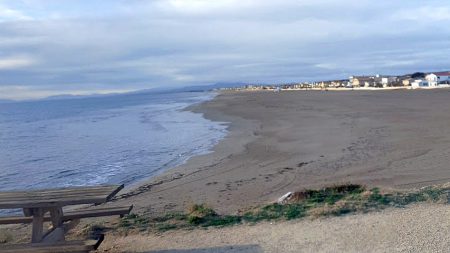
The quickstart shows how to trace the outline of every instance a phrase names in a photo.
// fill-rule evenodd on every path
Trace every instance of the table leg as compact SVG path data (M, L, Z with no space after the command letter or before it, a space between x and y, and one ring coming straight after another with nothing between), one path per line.
M55 207L49 209L51 218L51 221L54 229L55 228L60 227L63 223L63 211L61 207Z
M41 241L43 236L43 230L44 214L44 210L41 208L33 208L32 212L33 216L32 229L32 243L37 243Z
M47 232L43 237L42 242L48 242L52 243L65 240L65 230L63 224L63 211L61 207L52 207L54 208L49 208L51 221L52 223L52 229Z

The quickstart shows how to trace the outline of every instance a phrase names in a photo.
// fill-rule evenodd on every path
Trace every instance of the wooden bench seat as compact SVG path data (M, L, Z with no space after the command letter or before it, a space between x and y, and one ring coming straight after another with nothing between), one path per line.
M95 240L77 241L68 241L53 243L33 243L23 244L3 245L0 249L0 253L86 253L91 251L96 250L103 240L105 236L101 235L99 239Z
M124 215L129 214L133 207L134 206L128 206L124 207L110 207L102 208L88 209L73 211L69 211L64 213L63 217L63 221L67 221L85 218L97 217L118 215L122 217ZM0 224L13 224L32 223L33 217L17 216L11 216L9 217L0 217ZM50 216L45 216L43 221L51 221Z

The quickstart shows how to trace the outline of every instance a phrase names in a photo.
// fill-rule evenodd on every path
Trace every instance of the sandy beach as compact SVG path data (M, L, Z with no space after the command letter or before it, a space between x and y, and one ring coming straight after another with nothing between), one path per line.
M395 189L408 189L450 181L450 171L448 167L450 160L450 98L450 89L433 90L363 91L342 92L298 91L276 93L272 92L223 92L213 100L187 109L197 112L214 121L228 122L229 135L215 147L212 153L192 158L185 164L173 169L134 188L117 200L118 204L135 204L135 211L155 215L170 211L183 211L186 207L195 203L206 203L220 213L235 213L253 206L273 201L287 192L309 188L316 188L337 183L349 182Z
M209 154L198 156L158 177L150 179L128 189L108 205L134 205L134 213L150 217L160 217L170 212L185 211L194 204L204 203L221 215L242 213L253 207L272 203L287 192L342 183L356 183L384 189L409 190L429 185L446 184L450 181L450 115L448 111L450 90L357 91L345 92L296 91L276 93L272 92L223 92L212 100L185 109L204 114L205 118L226 123L229 133ZM292 220L277 220L206 229L179 229L163 232L134 231L125 236L114 229L121 222L117 219L87 219L69 236L79 238L88 224L105 224L112 229L107 233L106 240L96 252L238 252L243 253L272 252L333 252L446 252L449 246L449 214L448 199L436 203L419 203L400 208L391 208L367 213L359 212L338 217L308 217ZM10 225L3 234L13 234L22 241L29 241L29 225Z

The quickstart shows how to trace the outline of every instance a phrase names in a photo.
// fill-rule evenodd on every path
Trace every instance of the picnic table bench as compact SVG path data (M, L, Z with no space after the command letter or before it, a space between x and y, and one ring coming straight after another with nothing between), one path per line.
M77 241L68 241L52 243L34 243L28 244L10 245L2 246L0 252L5 253L30 253L28 252L37 253L82 253L91 251L96 250L103 240L103 236L100 238L95 240Z
M85 204L94 204L96 205L108 202L112 198L123 188L123 185L103 185L101 186L77 187L28 191L22 191L0 192L0 209L14 209L19 208L23 209L24 216L0 217L0 224L9 224L32 223L32 230L31 243L27 244L19 244L4 246L0 248L0 253L13 252L88 252L97 248L103 239L103 235L95 240L79 241L65 241L65 235L67 231L76 226L81 218L108 216L117 215L123 216L131 211L133 206L93 208L64 212L63 207L67 206ZM52 222L52 228L44 233L43 222Z

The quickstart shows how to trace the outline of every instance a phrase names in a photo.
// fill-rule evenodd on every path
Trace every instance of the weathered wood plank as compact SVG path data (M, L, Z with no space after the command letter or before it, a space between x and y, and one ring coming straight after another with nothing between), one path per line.
M120 215L120 216L125 215L130 213L133 207L134 206L127 206L123 207L115 207L103 208L89 209L81 210L70 212L64 215L63 219L64 221L77 219L95 217L109 216Z
M88 204L98 204L107 202L119 192L123 187L123 185L116 185L112 186L92 187L81 187L46 190L42 190L26 192L25 191L0 193L0 209L4 208L24 208L47 207L58 207L67 205Z
M0 202L10 202L11 200L15 201L22 200L29 200L30 198L37 199L54 199L67 198L71 198L79 196L88 196L92 197L99 196L107 196L112 192L110 191L104 191L100 192L90 192L68 193L61 193L47 194L19 195L15 195L0 197Z
M42 196L34 198L33 197L25 198L18 198L14 199L12 198L8 200L4 199L0 200L0 207L4 205L9 205L13 204L17 205L23 205L23 203L36 203L47 202L51 203L64 202L68 202L72 200L75 201L80 201L88 199L92 199L102 201L102 203L109 200L111 198L109 194L85 194L83 195L66 195L54 197L50 196L46 197ZM21 206L20 207L16 207L19 208L23 206ZM29 206L26 207L30 208Z
M52 224L53 227L55 228L61 226L63 222L63 211L61 207L55 207L50 209L50 217Z
M0 217L0 225L10 224L14 224L31 223L32 221L32 217L20 216L12 216L10 217Z
M94 187L90 187L84 188L80 187L70 188L62 188L46 189L40 190L18 191L14 191L0 192L0 197L6 197L11 196L22 195L26 196L40 194L57 194L59 193L64 194L79 193L100 192L110 192L120 186L116 185L113 185L115 186L101 187L102 188Z
M116 186L116 189L114 190L108 195L107 200L108 201L109 201L120 191L124 188L124 184L120 184L122 185Z
M82 195L95 196L99 196L108 195L115 191L116 189L117 188L113 188L109 189L93 190L88 191L84 191L80 190L81 191L59 192L30 192L26 193L18 192L11 192L11 193L0 196L0 200L4 201L20 199L39 198L43 199L46 198L59 198L69 196L73 197L74 196Z
M86 209L73 211L69 211L64 213L62 219L64 221L68 221L78 219L96 217L109 216L120 215L120 216L124 215L129 214L133 207L134 206L126 206L124 207L111 207L90 209ZM32 222L32 217L18 216L12 216L10 217L0 217L0 224L24 224ZM52 221L49 216L44 216L44 222Z
M49 194L51 195L60 193L63 194L69 194L73 193L77 194L81 193L98 192L111 192L119 188L123 187L123 185L108 185L106 186L100 186L102 187L96 186L77 187L59 188L48 189L38 190L16 191L14 191L0 192L0 198L11 196L15 196L14 197L23 195L24 196L32 196L45 194Z
M69 200L46 201L36 201L38 202L30 201L11 202L5 203L0 203L0 209L9 209L25 207L30 208L54 207L73 205L84 204L99 204L107 202L107 198L79 198L81 199Z
M76 194L44 195L38 195L32 196L34 195L26 196L19 196L3 198L0 197L0 203L19 202L24 201L28 202L32 200L39 201L50 201L67 200L77 198L107 198L110 194L112 192L106 192L104 193L80 193Z
M119 186L120 185L100 185L96 186L77 186L73 187L55 188L47 189L29 190L9 191L4 192L0 192L0 196L9 194L14 193L24 194L36 192L50 192L48 193L57 192L61 192L80 191L84 191L108 189L115 188Z
M43 230L44 214L43 209L39 208L35 208L37 209L33 209L33 220L32 225L33 223L32 230L32 241L33 243L37 243L41 241L43 236Z
M0 248L0 253L62 253L88 252L97 249L103 240L103 235L98 240L76 241L69 241L53 243L33 243L29 244L9 245L5 245Z

